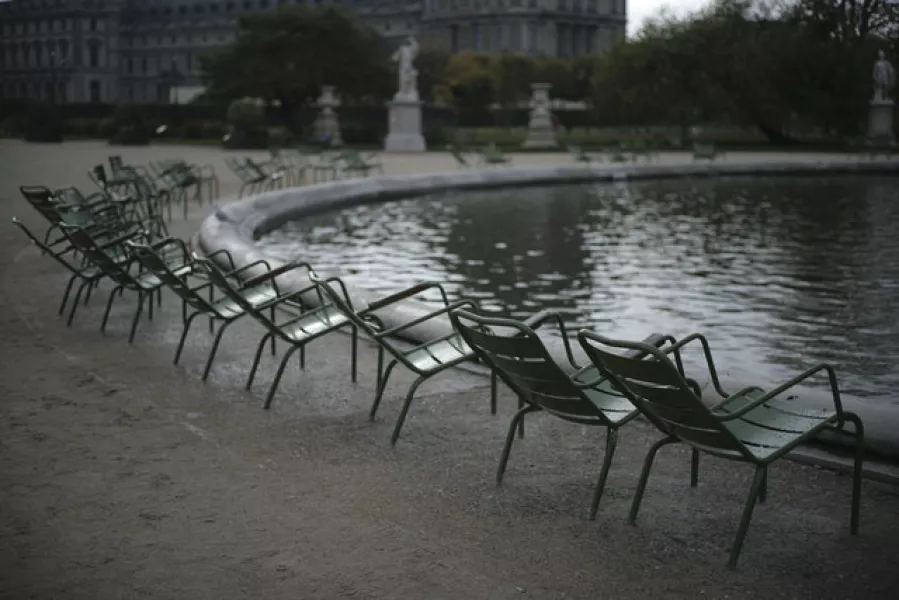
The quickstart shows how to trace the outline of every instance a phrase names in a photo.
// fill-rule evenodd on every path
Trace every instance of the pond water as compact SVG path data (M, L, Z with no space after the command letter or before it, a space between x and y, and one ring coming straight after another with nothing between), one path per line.
M806 366L823 361L836 365L844 393L899 402L899 373L894 364L899 352L899 180L887 178L805 178L673 180L461 193L359 207L290 224L258 240L268 253L287 259L300 257L325 272L342 274L361 288L384 293L425 280L445 281L452 295L503 303L518 317L546 308L561 308L573 314L565 318L570 329L589 327L610 336L636 338L658 331L680 336L699 330L709 336L717 361L727 375L765 386L787 378Z

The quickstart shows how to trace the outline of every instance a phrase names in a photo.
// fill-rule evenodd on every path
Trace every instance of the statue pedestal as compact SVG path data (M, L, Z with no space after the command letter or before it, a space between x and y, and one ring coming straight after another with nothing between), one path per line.
M530 117L529 121L527 138L523 145L524 148L554 148L558 146L550 108L551 104L549 94L551 85L547 83L533 83L532 88L532 96Z
M424 152L426 148L425 140L422 134L422 102L417 99L409 99L396 96L388 105L389 111L388 124L389 128L384 148L386 152L409 153L415 153Z
M893 125L894 119L895 105L893 101L889 100L876 100L871 102L869 113L869 122L867 139L869 144L883 145L894 145L895 141Z
M323 86L321 96L318 100L318 105L321 110L316 120L313 125L313 130L317 139L330 139L330 146L340 146L343 144L338 116L334 109L340 105L339 101L335 95L333 86Z

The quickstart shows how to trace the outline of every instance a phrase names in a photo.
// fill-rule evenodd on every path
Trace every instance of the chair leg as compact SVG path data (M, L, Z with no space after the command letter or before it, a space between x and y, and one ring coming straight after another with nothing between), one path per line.
M300 348L300 352L299 361L301 370L305 370L305 344L304 344L299 347Z
M271 354L273 357L276 353L276 338L273 334L270 341L271 349ZM270 317L272 322L276 322L276 309L274 305L270 309Z
M145 299L147 294L142 291L138 291L138 301L132 323L129 339L129 344L133 343L134 338L141 315ZM151 297L150 305L150 309L152 312L152 299Z
M272 335L269 333L263 336L259 342L247 381L245 385L245 389L249 390L252 385L261 357L262 352L268 339Z
M377 393L370 410L370 420L374 420L391 373L397 364L397 360L392 360L387 366L381 378ZM379 366L379 373L380 371L380 364Z
M850 524L850 534L857 535L859 527L860 515L860 499L863 470L864 452L864 427L860 418L853 413L843 413L844 419L852 422L855 427L855 452L853 470L853 481Z
M599 477L597 482L592 501L590 515L590 521L595 520L606 482L609 470L611 466L617 444L617 429L609 427L607 431L605 454Z
M72 303L67 321L67 326L71 326L74 318L75 313L79 305L80 297L86 285L88 285L88 282L83 282L78 288Z
M522 418L518 421L518 436L520 439L524 437L525 430L524 429L524 420L522 414ZM518 395L517 402L519 410L526 405L524 398L520 395Z
M274 379L271 385L264 405L264 409L268 410L271 404L287 363L294 352L301 348L301 346L293 346L285 352Z
M105 330L114 300L120 293L123 288L121 286L117 286L110 292L106 307L101 324L101 332L105 332Z
M768 476L767 467L761 467L763 470L761 483L759 487L758 500L759 503L765 503L767 496L767 482Z
M496 415L497 411L497 375L495 370L491 369L490 409L490 415Z
M636 519L648 479L655 456L659 449L666 445L676 442L678 440L673 437L667 437L658 441L651 446L647 454L629 514L628 520L631 525L635 525Z
M420 385L427 379L428 375L423 375L416 379L410 387L407 393L393 432L391 438L391 445L395 446L405 421L415 392Z
M173 364L177 365L180 359L187 336L194 318L200 314L199 312L194 312L184 320L183 330L179 340L173 362ZM186 304L182 305L186 307Z
M78 278L78 275L73 275L69 280L65 289L58 311L58 315L63 315L65 310L66 305L71 291L75 282Z
M207 379L217 352L221 339L225 331L230 324L234 322L233 320L229 321L224 321L221 325L210 350L201 380L201 381L205 382Z
M87 306L91 297L92 293L93 290L95 286L95 282L93 281L88 284L84 300L84 306Z
M357 359L358 337L358 329L355 325L352 326L351 341L351 380L353 383L357 382Z
M384 354L383 347L379 344L378 348L377 359L377 368L376 389L380 390L382 380L383 370L383 362Z
M540 408L533 405L526 405L518 410L511 420L500 459L496 475L496 484L501 485L506 468L512 446L514 441L516 430L520 422L527 413L540 410Z
M756 502L759 497L762 485L764 484L766 468L764 465L759 465L756 469L749 495L746 501L728 563L728 568L732 570L735 569L752 516Z
M690 483L691 487L697 487L698 483L699 458L699 451L695 448L691 448L691 479Z

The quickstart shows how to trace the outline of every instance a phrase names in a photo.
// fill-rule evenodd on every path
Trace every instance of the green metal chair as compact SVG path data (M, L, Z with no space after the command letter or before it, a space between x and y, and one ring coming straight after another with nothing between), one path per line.
M462 149L450 143L446 148L456 162L458 167L465 169L473 167L472 161L473 159L466 154Z
M843 410L835 371L827 364L816 365L768 392L754 385L729 395L722 389L707 340L699 334L688 336L663 351L647 344L614 340L582 330L578 335L581 344L601 375L605 377L666 435L652 446L647 455L629 515L629 522L634 525L656 452L663 446L674 443L686 443L695 450L726 459L750 463L755 466L755 473L728 562L729 568L735 569L757 500L764 501L767 493L767 470L772 463L825 430L841 430L847 421L855 425L855 448L850 525L851 533L857 534L864 445L863 422L854 414ZM721 401L711 407L703 403L696 385L685 379L680 349L694 340L701 344L715 391L720 395ZM813 410L794 407L784 395L788 390L822 371L827 375L833 398L834 409ZM641 358L623 356L614 351L635 351L642 354ZM668 356L672 352L675 358L673 363Z
M349 296L342 281L338 278L324 279L312 271L310 277L327 301L339 310L360 330L378 344L377 392L370 410L370 420L375 418L390 376L397 365L402 365L417 376L407 392L391 438L391 444L395 445L399 437L415 392L422 383L431 377L463 362L478 360L456 331L405 350L392 338L410 328L462 307L479 309L475 300L464 299L450 303L441 284L434 282L426 282L374 301L363 307L356 307ZM418 295L429 290L438 290L444 307L394 327L387 329L377 313L381 310ZM496 373L491 376L491 395L490 402L491 414L496 414ZM392 357L385 370L383 364L385 351ZM334 289L334 283L342 289L340 293Z
M263 326L268 331L260 340L246 384L246 390L252 386L265 344L269 341L274 354L276 338L286 342L290 347L283 356L266 398L264 408L269 410L288 361L296 351L300 351L300 367L305 368L305 346L311 341L347 326L351 327L351 379L356 382L358 337L355 325L337 308L326 303L313 308L303 302L303 296L317 290L315 284L297 291L281 293L277 286L277 277L295 269L303 268L311 272L309 265L301 262L289 263L281 267L267 270L261 274L243 281L242 287L237 287L227 274L212 261L203 259L202 263L206 265L210 281L233 302ZM246 297L245 290L271 285L278 295L260 304L254 304L251 298ZM290 315L286 321L278 322L274 308L280 305L287 305L299 311L299 315ZM266 308L270 309L270 314L264 313Z
M18 218L13 217L12 222L21 229L30 240L45 254L49 255L66 269L71 275L66 286L58 311L60 317L64 312L72 289L75 282L80 280L81 284L76 293L75 300L71 306L66 326L71 326L82 294L85 289L89 291L95 287L96 283L105 277L104 273L94 266L86 265L81 265L76 249L71 244L61 251L57 248L51 248L41 241L29 230L24 225Z
M512 164L512 160L501 151L496 145L491 143L487 146L482 148L477 151L481 163L486 166L509 166Z
M343 163L340 167L341 173L357 174L367 178L372 172L376 171L382 174L384 173L383 167L381 163L374 154L364 155L352 150L346 150L337 155L337 160Z
M254 194L269 190L281 185L285 176L284 171L276 170L269 173L262 170L248 158L240 160L234 157L227 157L225 160L226 165L241 182L241 187L239 191L238 197L242 197L245 192Z
M209 317L210 334L214 331L214 322L221 322L208 355L201 380L207 380L222 337L229 325L248 314L239 304L227 297L215 298L216 286L210 281L191 281L191 276L206 279L206 266L191 258L187 269L173 269L171 262L149 245L126 242L135 257L147 271L152 273L182 300L182 319L183 327L173 361L177 365L180 359L188 333L195 318L199 316ZM257 308L264 307L279 296L273 285L260 285L239 290L240 295ZM232 256L225 250L219 250L206 256L228 261L231 267L225 276L238 277L242 273L266 262L260 260L235 270ZM189 255L186 246L181 242L180 247L184 255ZM188 313L188 307L194 310Z
M694 142L692 146L692 151L693 161L706 160L710 162L714 162L718 158L723 156L723 153L716 149L715 145L711 143L706 143Z
M591 504L590 519L595 520L616 447L618 429L635 418L639 412L620 391L614 390L609 382L597 377L596 367L583 368L575 362L561 315L551 312L540 313L527 322L481 315L462 309L455 309L450 315L453 325L467 345L518 395L520 406L509 427L496 475L497 484L501 484L517 429L527 413L543 411L569 422L606 428L605 455ZM552 358L536 330L550 321L559 327L568 363L566 370ZM665 336L652 336L647 342L663 344L674 340Z
M153 272L135 272L136 260L123 260L121 256L131 256L124 243L135 238L128 236L101 242L95 239L83 228L75 225L62 224L61 229L72 244L85 257L89 264L97 268L116 284L110 293L101 324L101 331L105 331L111 309L116 297L126 290L134 292L138 295L138 301L133 318L129 338L129 344L133 342L145 301L149 298L148 315L152 321L153 315L153 295L158 294L157 300L161 302L161 293L162 282ZM172 237L152 244L153 249L163 254L172 266L173 272L184 275L192 268L190 259L183 251L183 242ZM79 298L76 294L76 305Z
M586 152L581 146L575 145L569 145L568 150L569 154L574 161L575 162L590 165L597 159L594 156Z

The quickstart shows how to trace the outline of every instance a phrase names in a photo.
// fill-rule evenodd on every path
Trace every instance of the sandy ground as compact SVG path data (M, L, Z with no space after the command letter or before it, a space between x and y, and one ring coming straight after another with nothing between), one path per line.
M379 421L367 421L367 408L374 391L374 350L361 346L359 384L349 383L348 338L338 333L312 345L306 371L290 368L271 411L260 409L275 360L269 358L255 388L244 392L242 383L259 330L253 323L239 322L227 336L209 383L198 381L210 336L198 326L179 366L170 364L179 329L177 304L169 298L155 321L142 323L135 345L126 343L132 298L119 300L106 336L97 331L106 288L66 328L55 309L66 278L59 267L27 245L8 220L15 214L36 228L42 222L16 193L18 183L87 185L85 170L111 152L103 143L42 146L0 141L0 480L0 598L334 598L459 599L548 598L896 598L899 581L899 489L869 481L864 484L861 536L848 536L850 478L836 473L782 461L771 472L769 501L758 508L736 573L723 568L751 475L749 468L705 458L698 489L688 488L688 453L674 446L661 452L636 528L625 521L644 453L658 434L640 423L624 428L598 521L585 518L603 447L602 432L539 417L530 419L526 438L514 449L505 484L497 489L492 477L514 401L503 394L499 416L488 416L486 380L459 371L423 385L399 444L392 450L387 439L410 376L400 375L388 391ZM209 148L121 149L128 162L173 155L214 164L224 174L223 153ZM388 173L453 168L447 155L386 160ZM177 233L189 236L205 212L195 208L187 222L178 222ZM529 154L515 159L520 164L567 159Z

